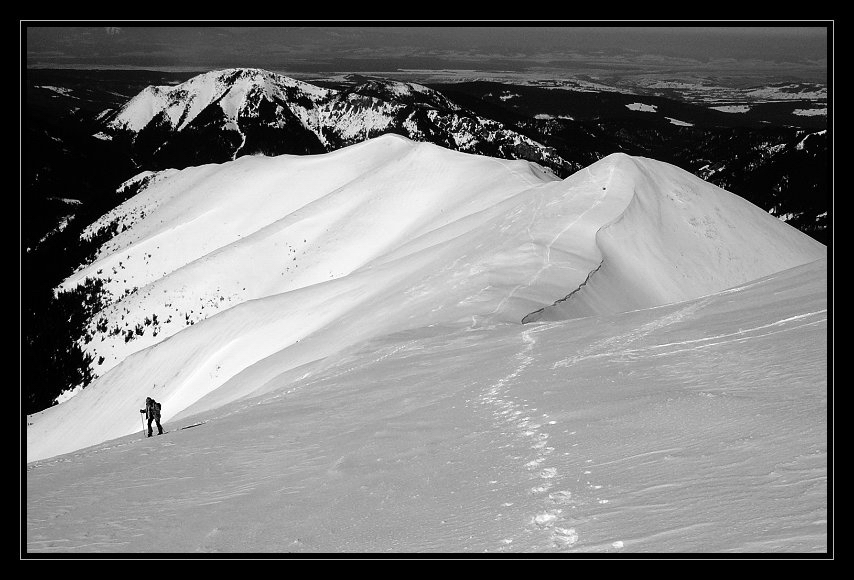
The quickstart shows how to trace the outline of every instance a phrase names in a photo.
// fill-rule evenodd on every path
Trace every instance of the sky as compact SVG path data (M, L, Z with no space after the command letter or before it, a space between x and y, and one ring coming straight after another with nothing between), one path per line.
M726 70L743 73L758 69L810 75L814 78L827 74L828 38L826 23L819 22L814 26L775 25L769 26L726 25L654 26L510 26L501 23L475 22L476 26L253 26L249 27L181 26L97 26L77 27L35 22L22 23L27 67L145 68L159 70L200 70L245 66L295 73L388 71L399 69L426 69L501 70L536 73L544 70L574 72L603 69L650 72L665 70Z

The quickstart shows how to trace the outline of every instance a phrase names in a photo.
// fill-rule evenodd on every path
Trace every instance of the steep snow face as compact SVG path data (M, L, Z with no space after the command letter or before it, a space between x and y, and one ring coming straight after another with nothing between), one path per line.
M139 419L128 412L149 394L164 403L164 420L212 408L280 386L283 375L334 358L343 350L371 339L417 328L442 327L477 329L538 319L558 299L581 288L567 303L575 311L614 312L703 296L775 271L824 257L824 247L790 227L674 167L614 154L561 181L528 162L496 160L389 135L335 152L316 156L245 157L233 162L159 174L106 220L126 219L130 226L103 246L96 260L63 282L66 289L92 277L103 280L111 302L92 320L85 350L94 357L98 379L78 395L31 418L27 434L28 460L59 454L133 432ZM702 217L716 217L710 226Z
M571 318L645 308L686 300L726 289L769 274L826 257L826 247L788 225L780 227L780 221L742 198L705 182L674 166L653 160L619 154L610 156L614 177L610 187L631 188L635 195L620 218L597 233L597 246L602 256L601 265L582 287L554 305L528 317L526 321Z

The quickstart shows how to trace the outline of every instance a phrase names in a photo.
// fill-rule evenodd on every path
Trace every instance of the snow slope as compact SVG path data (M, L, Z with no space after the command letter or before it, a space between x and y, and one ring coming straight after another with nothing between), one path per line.
M824 256L824 246L780 228L776 219L744 199L703 181L674 166L653 160L623 156L620 162L618 188L633 190L633 198L619 218L596 234L596 244L602 255L601 266L586 284L568 299L530 316L527 320L576 317L646 308L702 296Z
M103 279L114 300L91 322L91 340L83 346L100 362L98 379L77 395L28 419L27 461L47 458L138 431L138 406L149 395L162 402L167 423L281 388L282 382L334 363L344 350L394 333L445 326L475 330L528 321L614 313L706 296L769 274L826 257L824 246L741 200L674 167L650 160L614 154L559 182L530 163L469 155L391 135L318 156L245 157L233 162L192 168L160 176L104 220L122 219L131 226L104 245L97 259L63 283L68 288L91 276Z
M542 323L487 326L443 325L407 329L352 346L326 365L315 365L275 380L267 392L180 420L166 419L167 435L143 440L138 433L27 465L25 552L30 555L92 553L354 553L585 554L598 557L625 553L819 554L828 552L827 261L823 259L701 298L632 312ZM189 430L175 428L205 421Z

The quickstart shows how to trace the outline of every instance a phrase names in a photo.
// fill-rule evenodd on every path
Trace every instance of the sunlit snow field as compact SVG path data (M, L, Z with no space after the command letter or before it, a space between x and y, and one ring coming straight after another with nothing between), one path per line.
M530 324L437 325L386 335L351 347L340 356L280 375L261 395L165 423L168 434L146 440L138 433L26 465L27 553L363 552L546 553L739 552L778 553L825 552L828 548L827 260L821 260L702 298L626 313Z

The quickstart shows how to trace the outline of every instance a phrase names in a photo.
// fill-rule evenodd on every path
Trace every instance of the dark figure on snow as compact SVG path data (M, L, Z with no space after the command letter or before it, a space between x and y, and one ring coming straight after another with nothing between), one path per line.
M152 421L156 422L159 436L163 434L163 429L160 422L160 416L161 404L150 397L146 397L146 405L145 409L140 411L141 413L145 413L148 427L148 437L151 437L153 433L152 426Z

